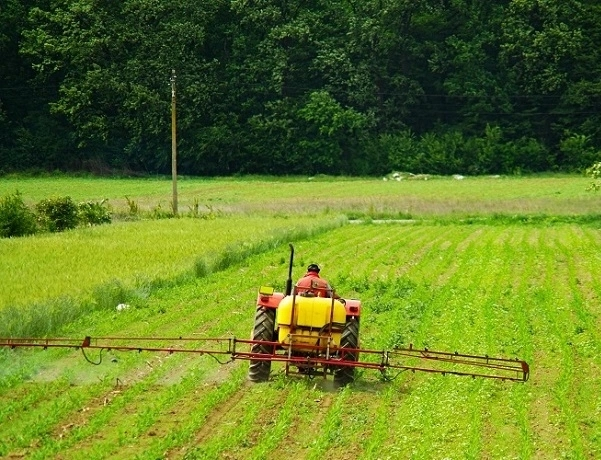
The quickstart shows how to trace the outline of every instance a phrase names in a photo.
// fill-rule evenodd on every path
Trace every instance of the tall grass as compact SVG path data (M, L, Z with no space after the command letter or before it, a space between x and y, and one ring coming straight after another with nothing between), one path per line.
M547 175L543 176L489 177L471 177L461 180L445 177L432 177L428 180L384 181L380 178L310 178L304 177L282 178L220 178L216 179L188 178L179 181L179 200L182 209L197 209L201 205L214 212L254 215L258 212L262 215L310 213L345 213L353 217L430 218L437 216L454 216L487 215L498 213L509 215L520 214L577 215L599 213L599 195L586 190L591 180L583 176L573 175ZM26 201L34 203L53 195L70 196L76 201L108 199L109 203L117 213L128 214L134 202L138 212L148 212L160 206L168 210L171 199L171 183L165 179L45 178L5 178L0 181L0 196L19 190Z
M341 226L346 222L343 218L318 221L307 219L299 219L296 225L286 228L263 229L263 238L250 238L228 244L205 255L197 257L196 262L186 264L189 268L185 268L152 278L138 277L131 280L126 277L122 280L112 279L100 284L90 287L91 296L63 296L29 304L9 305L0 310L0 336L5 337L30 336L44 336L57 332L62 326L96 310L110 310L121 304L141 302L159 288L172 287L194 277L204 277L216 272L223 271L234 265L241 263L252 256L272 249L286 242L300 241ZM74 267L74 277L78 277L82 269Z
M279 229L298 228L325 225L336 218L331 216L313 217L300 216L293 219L272 217L225 217L213 220L179 219L120 223L115 225L74 230L63 234L41 235L35 237L4 240L0 240L0 271L3 277L0 293L0 309L11 304L16 306L45 301L62 296L89 297L92 289L116 279L127 285L139 279L152 280L159 278L170 279L193 268L196 258L223 251L224 247L241 242L252 244L269 237Z
M286 229L281 229L276 231L268 238L254 242L246 242L229 245L223 250L218 253L203 259L199 259L196 263L196 270L197 276L223 270L240 263L254 255L260 254L274 249L279 246L287 242L292 242L304 240L314 237L329 230L342 226L346 221L343 217L324 222L320 225L312 226L297 226Z

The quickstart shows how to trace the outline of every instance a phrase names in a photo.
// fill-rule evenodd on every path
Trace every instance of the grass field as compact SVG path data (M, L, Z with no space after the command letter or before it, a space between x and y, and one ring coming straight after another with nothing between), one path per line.
M321 263L324 274L343 296L362 299L361 346L381 350L413 343L415 347L527 359L531 366L531 380L523 384L450 376L403 373L390 382L382 382L374 372L362 371L354 384L339 391L328 381L288 376L275 364L269 383L249 384L244 361L221 365L209 357L154 353L107 353L99 366L90 365L76 350L0 350L0 458L85 458L254 459L281 458L402 459L595 459L601 457L601 305L600 227L596 220L519 220L484 222L442 219L387 224L367 223L341 225L338 212L362 202L367 210L389 195L388 210L400 211L398 197L386 194L386 187L407 187L421 207L411 216L439 217L470 212L486 218L508 205L514 214L582 217L594 215L599 196L584 192L587 183L578 177L500 179L512 185L491 190L499 179L434 180L408 184L366 180L325 182L333 194L311 194L316 183L264 180L215 180L232 214L218 217L213 232L221 236L211 243L206 235L175 266L194 267L199 257L209 252L224 262L197 276L183 276L169 265L160 275L150 266L134 275L169 278L174 282L153 285L144 296L132 296L129 309L117 312L113 305L91 310L60 326L59 335L74 337L89 335L247 337L253 322L256 290L263 283L283 289L287 270L287 239L295 239L297 277L309 262ZM107 245L127 236L120 226L139 236L136 248L142 260L150 259L157 242L146 235L161 226L191 226L190 232L204 232L195 221L180 220L128 222L98 230L95 238ZM8 251L10 241L0 241L1 252L17 266L41 251ZM20 290L36 291L35 273L27 272ZM84 229L52 237L66 240L89 237ZM239 219L226 238L218 226L230 219ZM33 249L46 237L36 236L18 242ZM121 275L109 259L107 271L119 280ZM77 298L86 296L86 289L68 294ZM123 256L115 249L106 251L120 261ZM263 208L257 189L265 185ZM298 195L284 191L293 184ZM267 214L259 219L257 209L265 209ZM231 257L233 243L239 257ZM198 190L210 183L197 182ZM60 265L62 252L54 257Z
M241 242L250 246L271 238L289 238L295 232L323 227L336 221L332 218L312 218L300 216L293 219L284 217L249 217L230 216L217 219L164 219L152 221L119 222L109 225L80 229L62 234L45 234L34 237L0 240L0 272L4 273L5 288L0 294L0 310L8 306L17 306L67 296L75 296L88 300L94 295L94 288L104 285L122 284L128 286L142 286L162 279L167 280L194 272L195 266L200 260L214 257L226 248Z
M209 179L185 178L178 181L180 212L185 213L197 206L202 210L210 209L226 213L258 214L345 213L350 215L393 216L421 218L428 217L500 214L537 214L560 215L599 213L599 198L586 190L591 181L586 177L570 175L554 175L537 177L468 177L460 181L445 176L397 181L371 178L357 179L338 179L325 177L307 178L295 177L282 180L260 178L248 179L235 179L225 178ZM0 196L19 190L27 201L34 203L51 196L71 196L75 201L107 199L115 210L125 212L128 208L126 197L145 211L160 207L165 210L171 209L172 194L171 181L166 179L38 178L1 178L0 183Z

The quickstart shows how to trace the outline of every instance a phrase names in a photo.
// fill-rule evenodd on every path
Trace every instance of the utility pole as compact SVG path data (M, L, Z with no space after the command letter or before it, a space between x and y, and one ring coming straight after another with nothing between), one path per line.
M171 112L172 116L172 182L173 194L172 201L173 213L177 218L178 212L178 204L177 181L177 149L176 126L176 72L174 68L170 79L172 92Z

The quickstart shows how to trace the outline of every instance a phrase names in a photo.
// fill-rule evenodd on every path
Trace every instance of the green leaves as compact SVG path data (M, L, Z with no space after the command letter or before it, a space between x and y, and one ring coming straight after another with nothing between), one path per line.
M191 84L208 79L203 57L208 34L207 29L224 2L198 3L190 1L172 4L147 0L132 0L127 2L93 3L82 0L74 2L57 2L51 10L34 9L31 14L32 28L26 32L23 52L32 58L34 66L47 81L59 72L60 96L52 105L54 112L66 116L74 128L80 148L92 148L105 145L119 149L128 163L140 166L144 158L136 158L136 152L143 148L165 146L169 144L170 128L168 75L173 67L177 69L184 87L189 86L198 89L202 84ZM180 113L181 127L189 126L194 107L187 101L188 95L184 89L181 95L185 104Z
M565 88L570 79L569 74L575 61L582 51L584 33L579 24L584 13L579 1L572 0L559 3L543 0L520 0L512 2L503 25L503 41L501 45L501 58L515 73L518 84L528 92L534 94L546 94Z
M321 135L333 136L341 132L348 131L365 126L367 121L366 117L350 109L343 109L339 103L332 98L330 94L324 91L311 92L308 102L298 112L301 119L313 124Z
M361 2L333 1L216 0L212 2L140 0L18 2L7 0L0 11L0 50L6 58L0 65L0 88L9 94L0 98L0 171L30 167L73 169L99 164L101 168L170 173L169 152L171 137L170 72L177 69L177 127L180 173L199 175L224 175L238 173L383 174L422 155L414 151L403 159L391 139L402 138L407 130L426 140L433 157L417 162L412 170L451 173L467 163L474 166L470 174L487 171L492 163L503 173L520 169L581 168L591 159L562 154L560 146L566 131L588 136L596 150L601 143L598 109L600 64L601 8L593 2L536 0L503 2L367 0ZM488 126L500 128L508 144L536 153L534 162L500 143L501 159L467 150L441 155L436 144L445 133L457 133L474 146ZM473 164L481 156L485 162Z
M32 234L37 231L35 215L26 205L23 200L21 193L17 190L14 194L10 194L5 196L0 199L0 237L15 237Z
M44 228L51 232L59 232L75 228L78 223L78 209L77 204L68 196L66 197L56 197L45 199L36 204L36 209L40 223Z

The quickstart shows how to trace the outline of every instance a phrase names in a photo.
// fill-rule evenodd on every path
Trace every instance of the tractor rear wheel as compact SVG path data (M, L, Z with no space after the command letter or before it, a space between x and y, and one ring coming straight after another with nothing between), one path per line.
M275 316L276 310L272 308L258 307L256 313L252 340L259 341L273 341L275 325ZM254 382L263 382L269 379L271 364L271 360L250 360L248 379ZM252 344L251 353L273 354L274 350L272 346L261 344Z
M359 344L359 323L357 319L352 318L347 321L341 337L340 346L341 349L348 348L357 349ZM341 366L334 372L334 383L340 386L344 386L353 382L355 378L355 367L347 366ZM343 354L342 359L346 361L357 361L357 352L348 352Z

